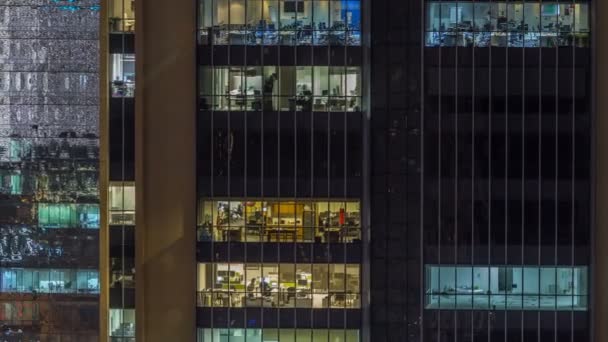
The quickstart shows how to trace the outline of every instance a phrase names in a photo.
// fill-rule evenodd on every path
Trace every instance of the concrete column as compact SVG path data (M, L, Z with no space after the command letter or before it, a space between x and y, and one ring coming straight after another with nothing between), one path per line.
M596 182L595 205L595 232L594 236L595 248L595 257L592 275L593 279L593 291L591 301L591 312L593 316L593 324L594 342L608 341L608 293L606 289L608 285L608 140L608 82L608 21L604 19L608 14L608 3L601 1L591 3L596 8L591 13L594 19L592 27L594 56L594 110L595 148L595 178Z
M136 236L136 324L137 342L195 341L196 331L195 319L196 305L195 211L196 205L195 159L196 69L195 53L196 0L136 0L136 202L137 217Z

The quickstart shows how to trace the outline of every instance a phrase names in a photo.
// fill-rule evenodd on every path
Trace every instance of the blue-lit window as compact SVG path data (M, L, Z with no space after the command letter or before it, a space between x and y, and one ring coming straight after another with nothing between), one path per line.
M444 266L426 266L426 309L468 309L491 310L587 310L588 296L588 280L587 267L528 267Z
M508 47L542 47L573 46L584 47L589 45L589 5L578 3L512 2L473 2L469 1L447 2L432 2L426 4L426 46L471 46L486 47L491 46Z
M41 203L38 207L38 223L40 227L45 228L99 228L99 206L96 204L49 204Z
M199 14L200 40L201 44L208 44L225 45L229 44L246 45L361 45L361 13L359 0L206 0L199 0Z
M111 75L112 79L111 84L111 97L135 97L135 54L111 54Z

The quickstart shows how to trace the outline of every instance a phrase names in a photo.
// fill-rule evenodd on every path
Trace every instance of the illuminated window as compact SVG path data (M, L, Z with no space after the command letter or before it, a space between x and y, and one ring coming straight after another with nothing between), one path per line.
M512 310L587 310L588 294L588 282L587 267L517 267L459 266L426 266L426 308L431 309L477 309Z
M122 183L117 182L115 183L111 183L109 189L109 225L135 225L135 185L131 182Z
M426 46L472 46L485 47L489 46L516 47L589 46L589 4L564 3L518 2L481 2L459 1L457 2L428 2L426 10Z
M47 228L99 228L99 206L96 204L50 204L42 203L38 205L38 223L40 227Z
M279 341L318 342L359 342L359 331L352 329L341 330L333 329L236 329L225 329L197 328L197 342L275 342Z
M361 16L359 0L345 0L337 1L315 0L199 0L199 9L200 43L222 45L229 44L254 45L361 45Z
M112 341L129 342L135 342L135 309L110 309L109 316L109 334Z
M135 0L109 0L108 6L109 10L109 16L110 32L134 32L135 28Z
M269 201L204 201L199 204L198 241L207 241L281 242L350 243L360 241L361 233L359 201L317 201L307 200L287 201L283 200Z
M25 269L19 268L0 268L0 274L1 278L0 285L0 292L9 292L30 293L34 292L45 293L99 293L99 276L96 270L51 269L43 269L29 268Z
M111 57L111 91L112 97L135 97L135 54L112 54Z
M17 195L21 195L23 190L22 177L19 170L14 171L0 170L0 193L3 194Z
M360 308L360 265L354 264L288 264L284 263L274 264L269 263L259 264L225 263L207 264L200 263L198 267L198 306L237 307L331 308Z

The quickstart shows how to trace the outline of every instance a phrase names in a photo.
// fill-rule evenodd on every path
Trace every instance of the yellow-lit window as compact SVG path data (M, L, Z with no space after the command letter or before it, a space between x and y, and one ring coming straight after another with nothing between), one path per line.
M131 182L118 182L110 184L109 193L109 225L135 225L135 185Z

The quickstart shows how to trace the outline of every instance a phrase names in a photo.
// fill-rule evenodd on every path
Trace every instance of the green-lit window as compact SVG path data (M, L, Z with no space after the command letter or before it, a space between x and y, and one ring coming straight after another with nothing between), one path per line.
M359 330L351 329L340 330L336 329L227 329L219 328L215 329L207 328L197 328L197 342L359 342Z
M509 266L499 267L477 266L447 266L434 265L426 267L426 309L477 309L512 310L587 310L588 294L588 280L587 267L583 266L574 267L536 266Z
M40 227L47 228L99 228L99 206L96 204L48 204L42 203L38 205L38 223Z

